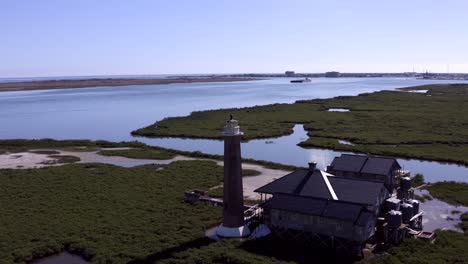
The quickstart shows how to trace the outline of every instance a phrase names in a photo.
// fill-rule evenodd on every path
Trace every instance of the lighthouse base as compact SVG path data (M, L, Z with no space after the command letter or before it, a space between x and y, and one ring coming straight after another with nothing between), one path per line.
M222 224L217 228L216 233L217 235L221 237L230 238L235 238L246 237L250 235L250 231L248 227L247 226L235 227L226 227Z

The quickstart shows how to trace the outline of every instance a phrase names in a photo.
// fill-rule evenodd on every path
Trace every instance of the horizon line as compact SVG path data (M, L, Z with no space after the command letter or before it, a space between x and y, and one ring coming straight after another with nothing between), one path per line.
M283 72L249 72L227 73L152 73L144 74L146 73L138 74L117 74L77 75L65 75L31 76L0 77L0 80L5 79L23 79L46 78L71 78L94 77L98 77L100 78L110 76L108 77L115 76L113 77L124 76L158 76L162 77L167 76L200 76L223 75L263 75L267 74L278 75L285 75L286 70ZM410 73L415 74L422 74L426 73L442 75L447 75L468 74L468 72L454 72L450 73L444 72L433 72L429 71L423 72L412 71L392 72L353 72L335 71L344 74L406 74ZM328 72L333 72L334 70L329 71L321 72L294 72L294 74L324 74Z

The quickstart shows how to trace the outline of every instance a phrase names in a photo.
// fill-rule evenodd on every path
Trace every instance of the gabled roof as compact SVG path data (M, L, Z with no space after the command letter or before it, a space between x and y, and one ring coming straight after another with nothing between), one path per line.
M354 179L346 177L328 177L331 184L335 190L340 201L341 200L348 201L365 204L371 204L375 203L376 199L380 194L386 188L383 182L372 181L359 179Z
M306 169L299 169L278 179L259 188L255 190L255 192L272 194L275 193L288 193L292 194L297 192L297 188L307 175L310 171Z
M388 175L393 167L395 167L398 169L402 167L398 163L395 158L377 157L370 157L361 155L343 154L339 157L335 157L330 166L334 169L332 170L353 172L360 173L365 173L383 175Z
M346 171L353 172L360 172L364 165L367 159L367 156L357 155L343 154L339 157L335 157L331 164L334 170Z
M367 180L344 177L337 177L319 170L301 169L284 176L255 190L255 192L273 194L288 194L297 196L321 198L322 199L336 200L356 203L373 205L380 194L385 188L384 183L380 182Z
M361 170L362 173L376 174L381 175L388 175L391 171L392 167L394 167L396 163L398 169L401 168L397 161L396 160L391 158L375 157L369 157Z

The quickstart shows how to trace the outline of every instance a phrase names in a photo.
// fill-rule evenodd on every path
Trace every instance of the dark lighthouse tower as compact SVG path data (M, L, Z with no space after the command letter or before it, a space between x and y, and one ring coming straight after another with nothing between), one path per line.
M224 208L223 213L223 223L217 228L217 235L224 237L244 237L250 235L250 230L246 227L244 222L243 193L242 177L241 156L241 150L240 145L242 134L238 125L238 121L233 119L231 114L231 119L226 122L226 125L223 130L224 146L224 197L223 204Z

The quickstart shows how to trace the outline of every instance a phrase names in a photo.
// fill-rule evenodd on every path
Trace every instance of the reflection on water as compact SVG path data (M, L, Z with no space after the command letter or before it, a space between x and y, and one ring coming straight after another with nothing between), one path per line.
M406 90L406 92L419 93L426 93L429 91L427 90Z
M330 112L350 112L350 109L340 108L331 108L326 111Z
M244 158L252 158L305 167L309 161L315 161L320 169L325 169L335 157L339 156L344 153L350 153L317 148L307 149L302 148L296 145L309 137L304 129L303 125L295 125L293 129L294 133L290 135L277 138L253 140L242 144L242 154ZM398 159L398 161L403 168L412 172L412 174L420 173L424 174L426 182L434 182L448 180L463 182L468 182L468 169L467 167L437 162L424 161L411 159ZM145 138L138 138L138 140L148 144L188 151L200 151L205 153L223 155L223 142L219 140L191 139L167 138L157 138L153 139Z
M457 226L460 222L460 215L468 211L468 207L464 206L457 206L451 205L447 203L437 199L433 199L420 203L420 210L424 211L423 222L423 226L425 231L432 231L436 229L446 229L458 231L462 231ZM430 193L426 190L416 190L415 194L422 196ZM453 211L459 211L459 213L453 214Z
M340 144L349 145L354 145L352 142L344 140L338 140L339 145Z
M62 252L62 253L50 256L39 260L34 262L36 264L85 264L89 263L89 262L85 260L80 256L68 253L69 252Z

